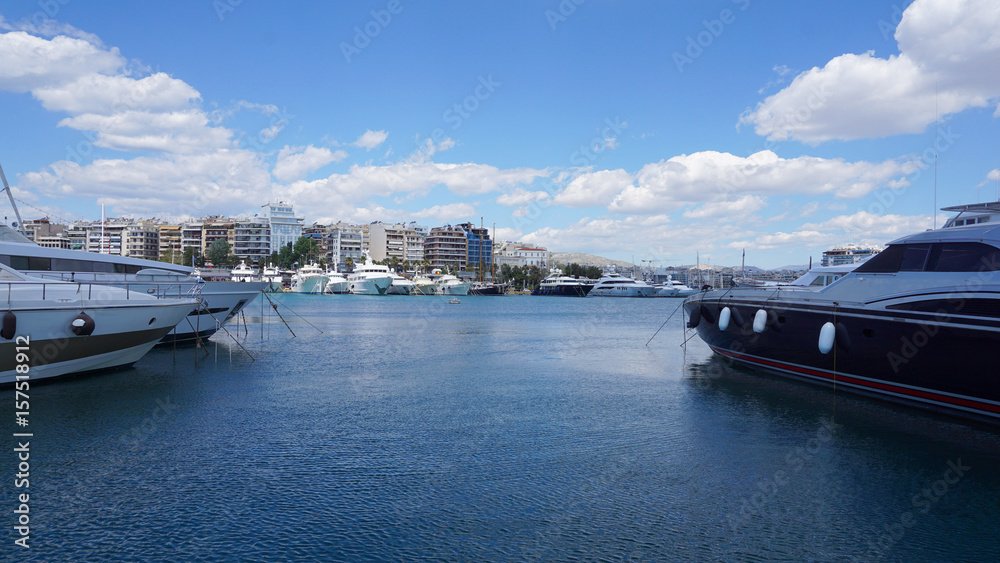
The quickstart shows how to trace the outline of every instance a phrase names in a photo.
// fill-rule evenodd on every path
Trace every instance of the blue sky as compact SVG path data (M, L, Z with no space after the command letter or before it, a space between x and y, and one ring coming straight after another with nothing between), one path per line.
M879 243L932 226L936 164L938 206L999 199L1000 4L990 0L760 2L755 0L620 2L590 0L479 2L396 1L319 3L226 0L86 3L79 0L0 3L0 159L26 218L94 219L104 203L108 215L164 218L257 212L268 200L290 200L308 222L416 221L428 226L467 221L497 226L497 237L541 244L555 251L575 251L667 265L693 262L696 251L713 264L738 264L744 248L749 263L765 267L801 264L837 243Z

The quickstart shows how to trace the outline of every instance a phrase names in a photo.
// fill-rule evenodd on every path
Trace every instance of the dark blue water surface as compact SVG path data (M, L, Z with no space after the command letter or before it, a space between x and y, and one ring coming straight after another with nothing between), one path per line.
M296 337L259 301L250 307L245 326L230 325L254 362L225 333L214 336L207 349L157 348L128 371L59 380L31 389L31 549L14 546L15 454L8 449L1 498L7 523L0 560L342 561L993 561L1000 558L1000 436L998 430L724 365L696 337L680 348L684 335L679 313L645 346L680 300L531 297L464 297L457 306L440 297L281 296L274 297ZM5 403L13 420L13 389Z

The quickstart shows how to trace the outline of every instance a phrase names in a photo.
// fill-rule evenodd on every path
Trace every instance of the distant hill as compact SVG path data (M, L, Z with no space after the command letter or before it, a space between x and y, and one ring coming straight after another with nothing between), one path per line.
M589 266L604 267L610 264L626 268L632 267L632 264L626 261L608 259L600 256L582 253L551 252L550 259L552 264L568 265L573 263L585 266Z
M771 271L779 271L783 270L796 271L804 271L809 269L809 265L789 265L776 268L772 268Z

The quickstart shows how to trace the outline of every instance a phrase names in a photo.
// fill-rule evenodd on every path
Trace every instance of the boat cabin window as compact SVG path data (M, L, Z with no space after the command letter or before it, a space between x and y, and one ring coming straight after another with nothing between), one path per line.
M892 273L902 271L969 272L1000 270L1000 249L983 243L973 242L955 242L957 243L909 244L891 245L885 250L870 259L856 269L857 273Z

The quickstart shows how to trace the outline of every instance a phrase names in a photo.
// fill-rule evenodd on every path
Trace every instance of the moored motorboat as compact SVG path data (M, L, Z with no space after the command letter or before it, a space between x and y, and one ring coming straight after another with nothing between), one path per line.
M391 274L392 281L390 286L386 291L386 295L408 295L412 294L416 286L414 282L404 277L397 274Z
M587 296L594 286L594 282L590 280L571 277L558 274L547 276L538 287L531 291L531 295L542 296L563 296L582 297Z
M1000 343L1000 225L978 222L922 232L895 240L887 248L831 284L766 287L742 287L707 291L691 296L684 303L689 325L717 354L760 369L935 410L1000 422L1000 384L984 368L992 364L992 352Z
M125 367L137 361L199 305L192 297L173 299L159 298L144 291L97 284L52 281L26 275L0 264L0 293L5 294L6 306L3 315L3 327L0 331L0 383L49 378L70 374Z
M361 266L356 266L353 272L349 274L347 278L350 283L350 293L354 294L369 295L384 295L388 289L392 284L392 278L388 266L375 264L366 253L364 262Z
M247 265L245 261L241 261L237 266L232 269L230 273L232 281L241 282L256 282L257 270Z
M295 293L312 294L322 294L329 279L322 268L314 263L310 263L297 271L292 277L291 291Z
M471 283L462 281L454 275L446 274L440 276L434 281L435 287L435 294L440 295L468 295Z
M505 295L509 286L508 284L503 284L476 282L470 286L469 295L480 296L498 296Z
M609 273L602 276L590 291L588 296L595 297L655 297L658 293L658 289L642 281L640 281L614 273Z
M325 293L332 294L345 294L350 293L350 283L343 274L332 270L325 272L328 279L325 289Z
M417 276L413 279L414 287L411 294L416 295L435 295L435 285L433 280L426 276Z

